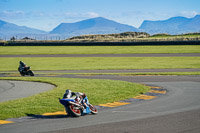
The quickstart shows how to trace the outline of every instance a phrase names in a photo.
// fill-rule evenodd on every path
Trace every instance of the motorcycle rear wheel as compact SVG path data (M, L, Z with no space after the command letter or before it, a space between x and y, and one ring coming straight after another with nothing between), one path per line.
M25 76L26 75L21 73L20 72L21 76Z
M69 105L69 112L72 116L76 117L80 117L81 115L81 110L79 109L77 109L77 107L73 105Z
M30 76L34 76L34 74L30 69L29 72Z

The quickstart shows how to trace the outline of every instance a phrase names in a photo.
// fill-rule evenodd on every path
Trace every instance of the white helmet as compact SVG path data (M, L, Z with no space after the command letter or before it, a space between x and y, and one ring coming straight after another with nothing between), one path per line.
M72 94L72 91L68 89L67 89L65 93L66 94L66 98L70 98Z

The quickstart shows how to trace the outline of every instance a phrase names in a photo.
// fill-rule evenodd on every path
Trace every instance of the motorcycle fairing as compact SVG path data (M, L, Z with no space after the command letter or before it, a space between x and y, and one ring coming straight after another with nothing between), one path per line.
M75 100L73 99L60 99L60 103L64 105L67 105L68 102L75 102Z

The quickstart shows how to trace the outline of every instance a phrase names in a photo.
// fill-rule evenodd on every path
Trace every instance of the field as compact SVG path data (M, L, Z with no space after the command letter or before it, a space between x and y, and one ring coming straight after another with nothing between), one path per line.
M132 54L137 53L135 54L148 53L200 53L200 46L196 45L184 45L180 46L47 46L21 46L10 47L0 46L0 55L7 54L17 55L26 54L72 54Z
M25 80L31 81L48 82L57 86L55 89L29 97L0 103L0 119L12 118L17 117L36 114L42 114L46 112L51 112L64 110L62 106L58 101L58 97L62 97L62 95L66 89L71 89L75 91L85 92L88 96L91 103L95 105L102 103L117 101L133 97L142 93L148 92L149 88L143 85L126 82L122 81L82 79L59 78L51 77L21 77L17 74L18 62L22 60L34 70L104 70L113 69L111 70L120 69L122 70L127 69L162 69L169 68L167 69L192 68L200 68L200 57L0 57L0 72L2 73L7 72L16 76L17 77L0 77L0 79ZM200 53L200 46L190 46L186 45L184 46L112 46L89 46L70 46L42 47L44 46L36 47L32 46L0 47L0 55L5 55L50 54L109 54L152 53ZM173 73L179 75L187 75L194 74L199 75L199 72L174 72L168 73L164 72L156 73L147 73L113 73L113 74L130 76L139 74L146 75L150 74L157 75L161 74L166 75ZM50 73L54 75L58 73ZM75 72L70 74L76 74ZM109 74L108 72L103 74Z
M19 117L22 116L37 114L42 114L46 112L64 111L62 110L64 110L63 106L59 103L58 98L62 98L63 95L66 89L70 89L75 92L85 92L89 98L90 102L95 105L97 105L101 103L104 103L116 101L130 98L140 94L140 93L144 93L149 90L149 88L139 84L135 84L122 81L103 80L99 80L95 79L94 80L88 79L81 79L59 78L51 78L29 77L13 77L11 78L0 78L1 79L6 79L25 80L32 81L47 82L56 85L57 87L47 92L38 94L30 97L18 99L19 100L12 100L12 102L9 101L0 103L0 109L1 107L0 114L0 119L13 118Z
M2 62L1 66L0 67L0 71L10 71L17 70L19 61L22 60L29 65L35 70L106 70L113 69L111 70L121 69L119 70L128 69L164 69L168 68L172 69L181 68L200 68L200 57L28 57L30 58L22 57L18 57L14 58L0 58L0 62Z

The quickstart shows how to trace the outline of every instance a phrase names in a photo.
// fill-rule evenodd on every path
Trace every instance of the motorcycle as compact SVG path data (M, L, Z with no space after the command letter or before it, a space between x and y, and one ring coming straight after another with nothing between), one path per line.
M87 106L86 108L82 103L81 103L75 100L77 98L66 98L68 99L64 98L66 99L59 99L59 101L65 108L66 113L69 115L76 117L80 117L81 115L90 114L90 113L93 114L97 114L98 112L96 108L94 107L96 106L94 106L88 102L86 102Z
M31 71L29 66L28 65L27 67L21 68L19 66L18 70L22 76L28 75L33 76L34 76L34 72L32 70Z

